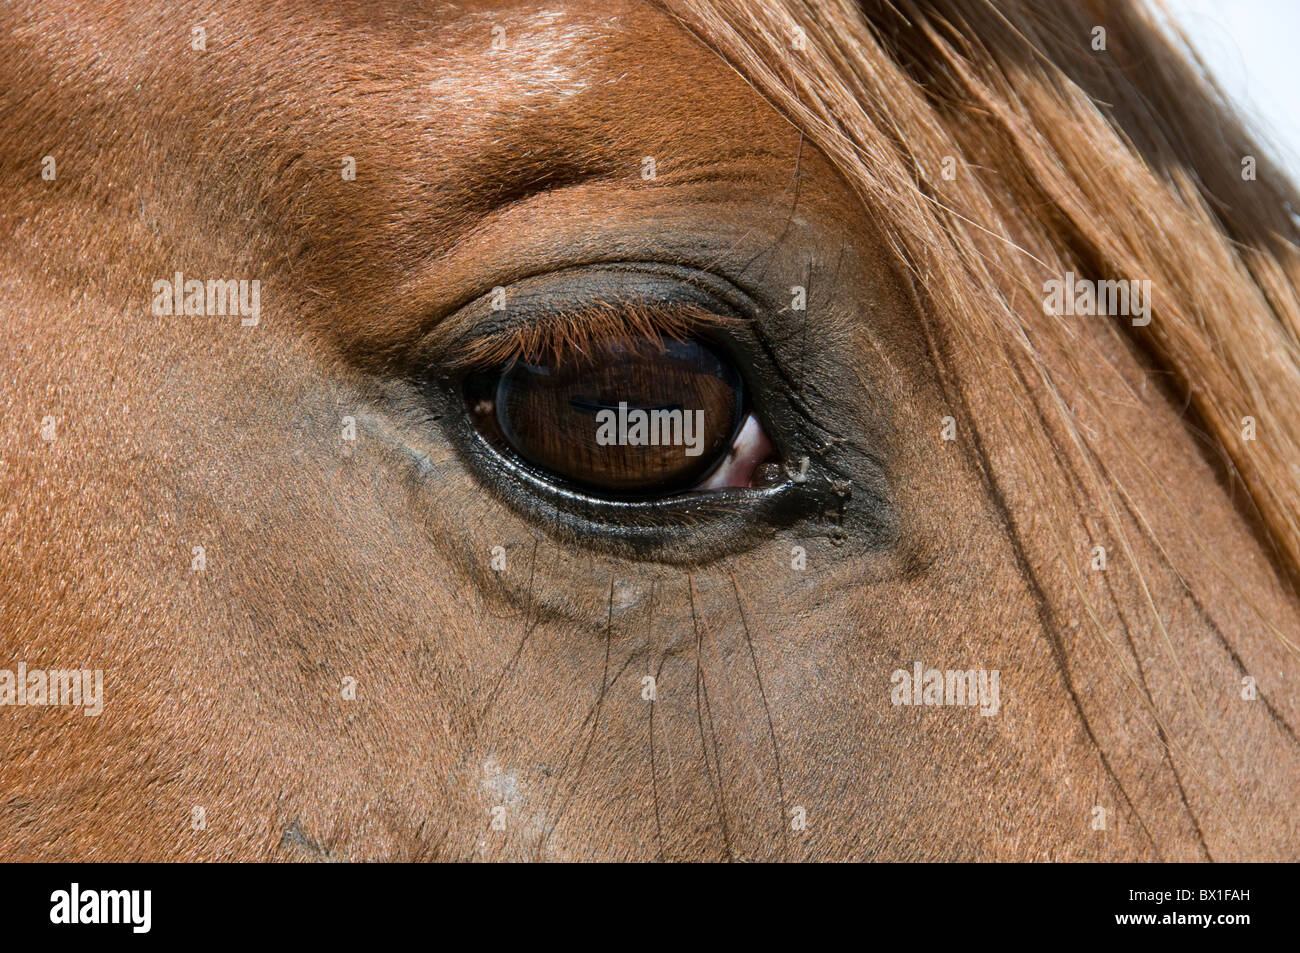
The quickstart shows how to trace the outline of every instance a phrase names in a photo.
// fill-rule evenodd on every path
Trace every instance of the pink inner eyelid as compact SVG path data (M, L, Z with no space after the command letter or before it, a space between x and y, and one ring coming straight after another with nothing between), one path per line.
M752 485L754 473L759 464L771 458L774 453L774 448L755 415L751 412L747 416L726 458L697 489L708 490L738 487L748 487Z

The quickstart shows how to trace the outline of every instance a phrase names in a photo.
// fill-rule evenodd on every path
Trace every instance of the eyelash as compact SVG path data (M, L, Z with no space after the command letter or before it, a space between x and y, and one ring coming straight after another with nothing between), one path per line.
M448 361L451 367L467 370L484 370L518 361L533 364L584 354L601 341L619 337L654 336L683 341L714 328L734 325L737 319L707 311L695 305L675 307L635 300L623 305L600 301L585 304L575 309L553 312L535 321L512 326L496 334L463 343Z

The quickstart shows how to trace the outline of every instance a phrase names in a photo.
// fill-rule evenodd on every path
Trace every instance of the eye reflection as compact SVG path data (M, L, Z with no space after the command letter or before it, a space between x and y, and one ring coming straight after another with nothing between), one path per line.
M518 359L492 371L473 374L466 379L466 394L475 426L491 441L559 481L612 496L643 497L687 490L751 485L751 478L773 451L756 418L748 413L742 377L732 363L704 342L644 335L632 335L603 340L579 353L527 362Z

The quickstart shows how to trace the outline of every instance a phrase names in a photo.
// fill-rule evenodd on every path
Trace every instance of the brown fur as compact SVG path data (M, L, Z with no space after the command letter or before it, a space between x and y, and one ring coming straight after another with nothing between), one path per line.
M105 669L105 712L96 719L56 708L0 708L0 841L9 857L42 859L455 858L1297 859L1296 653L1294 425L1294 252L1268 164L1254 193L1232 182L1240 136L1128 6L1106 6L1116 58L1089 58L1085 13L1015 4L873 8L672 4L674 17L642 4L454 9L416 2L195 6L10 4L0 16L0 205L3 429L0 621L12 663ZM684 262L743 277L777 296L806 284L810 310L773 317L806 340L798 379L850 444L880 441L899 524L887 547L779 531L746 552L683 570L562 543L479 486L398 372L456 310L492 289L597 261ZM1144 333L1103 318L1066 323L1043 314L1034 289L1065 268L1154 279L1158 312ZM941 668L999 668L1003 712L891 706L889 673L918 659ZM262 322L152 316L150 281L174 273L262 280ZM1263 423L1256 446L1229 438L1245 413ZM802 60L782 45L800 19L811 44ZM944 154L963 160L955 183L935 178ZM357 419L355 448L338 440L342 416ZM1112 553L1106 573L1087 568L1096 544ZM207 26L207 52L188 49L193 25ZM1224 442L1227 459L1207 450L1196 426ZM942 417L956 417L959 440L939 440ZM206 547L207 569L190 572L191 546ZM340 179L340 157L357 158L357 181ZM58 157L56 182L38 175L45 154ZM808 569L789 569L792 546L806 547ZM642 700L643 676L658 677L657 701ZM339 698L344 676L359 680L356 701ZM640 179L642 157L657 157L657 179ZM488 568L495 545L509 558L504 574ZM39 438L43 417L57 418L57 440Z

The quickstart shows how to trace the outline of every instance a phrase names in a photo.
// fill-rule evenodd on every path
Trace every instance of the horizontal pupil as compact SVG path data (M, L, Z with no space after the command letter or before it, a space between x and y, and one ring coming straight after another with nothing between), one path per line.
M618 410L618 403L610 400L599 400L583 397L572 397L569 405L580 411L596 412L602 410ZM680 411L684 408L679 404L660 406L639 406L635 408L648 411L654 410L665 411Z
M719 463L729 449L743 410L741 380L736 370L702 342L641 338L608 342L577 358L551 363L516 363L502 372L495 391L495 415L505 441L526 461L585 487L631 494L691 488Z

